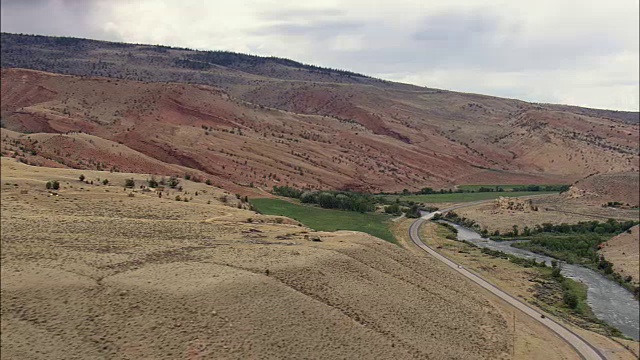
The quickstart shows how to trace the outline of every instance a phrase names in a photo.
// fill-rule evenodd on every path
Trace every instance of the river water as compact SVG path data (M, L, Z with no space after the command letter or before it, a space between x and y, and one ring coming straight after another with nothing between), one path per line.
M562 275L584 283L588 288L587 301L597 318L604 321L620 330L623 334L636 340L640 339L640 308L639 303L630 292L615 282L608 279L593 270L577 265L562 263ZM478 246L500 251L520 257L530 259L535 259L540 263L543 259L547 265L551 266L552 258L525 250L512 247L512 243L519 240L497 242L482 237L474 231L456 224L451 223L458 231L458 240L466 240Z

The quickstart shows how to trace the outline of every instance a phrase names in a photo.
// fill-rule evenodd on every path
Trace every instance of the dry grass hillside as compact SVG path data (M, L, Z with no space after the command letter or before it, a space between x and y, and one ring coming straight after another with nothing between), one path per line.
M585 202L601 205L611 202L618 202L626 206L637 207L640 205L640 173L636 171L630 172L603 174L598 174L587 177L575 183L566 195L567 199L576 199Z
M242 202L223 190L200 183L182 180L183 191L170 190L161 198L140 188L148 175L34 167L2 157L1 291L2 357L30 359L111 358L218 358L442 358L489 359L508 358L511 350L510 314L430 257L417 256L397 246L364 234L351 232L319 233L321 242L307 240L310 230L289 219L260 215L242 208ZM45 190L45 182L57 179L62 187L56 191ZM133 176L136 190L123 189L124 180ZM557 354L557 358L574 357L570 354ZM86 176L84 183L78 180L80 173ZM174 200L177 195L189 202Z
M640 226L636 225L629 232L625 232L616 236L604 243L600 251L606 259L614 264L614 270L619 273L624 277L631 276L633 280L636 284L640 282Z
M571 183L593 173L638 171L638 113L620 112L542 104L434 89L383 81L348 72L310 66L283 59L257 57L221 52L205 52L144 45L120 44L79 39L2 34L2 118L4 127L21 132L53 132L80 131L117 142L160 161L191 167L240 184L303 186L393 191L431 186L446 187L456 184L484 184ZM20 67L81 77L15 69Z

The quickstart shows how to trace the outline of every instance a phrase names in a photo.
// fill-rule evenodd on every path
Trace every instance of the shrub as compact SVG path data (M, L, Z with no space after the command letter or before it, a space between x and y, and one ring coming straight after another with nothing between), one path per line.
M133 197L136 195L132 192L128 194L128 197Z
M208 178L205 182L205 184L210 186L211 184L212 186L212 181L209 179Z
M181 197L178 195L176 195L175 200L177 201L181 201Z
M48 181L46 184L46 189L50 189L57 190L60 188L60 185L58 181L56 180L52 180L54 181Z
M109 181L108 179L105 179L102 181L103 185L106 185L104 186L108 185Z
M125 187L127 188L131 188L135 187L135 182L133 178L130 178L125 180Z
M151 178L147 180L148 186L152 188L155 188L159 186L159 184L155 177L156 176L151 176Z
M79 179L82 183L85 179L85 177L82 173L79 177Z
M574 309L578 306L578 297L572 292L568 290L565 290L563 296L563 301L569 308Z
M395 214L399 215L401 212L400 208L398 204L394 204L386 206L385 205L384 212L390 214Z
M175 176L171 176L167 183L169 187L174 188L176 188L180 182L180 180Z

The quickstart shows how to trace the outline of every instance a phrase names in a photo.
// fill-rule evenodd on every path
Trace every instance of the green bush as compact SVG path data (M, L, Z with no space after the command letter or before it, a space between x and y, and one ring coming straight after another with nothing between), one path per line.
M176 188L180 182L180 180L175 176L171 176L167 183L169 187L174 188Z
M149 187L153 188L157 188L159 185L158 181L156 180L155 176L151 176L151 178L147 180L148 186Z
M125 180L125 187L128 188L134 188L135 186L135 182L133 178L130 178Z
M563 294L563 301L568 307L572 309L576 309L579 303L577 295L572 292L569 290L565 290Z
M58 181L56 180L51 180L53 181L48 181L46 184L46 189L50 189L57 190L60 188L60 185Z

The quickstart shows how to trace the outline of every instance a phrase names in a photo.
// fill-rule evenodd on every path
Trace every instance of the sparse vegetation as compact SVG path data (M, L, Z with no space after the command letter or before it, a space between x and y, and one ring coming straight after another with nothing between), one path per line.
M125 180L125 187L128 188L134 188L135 186L135 182L133 178L130 178Z

